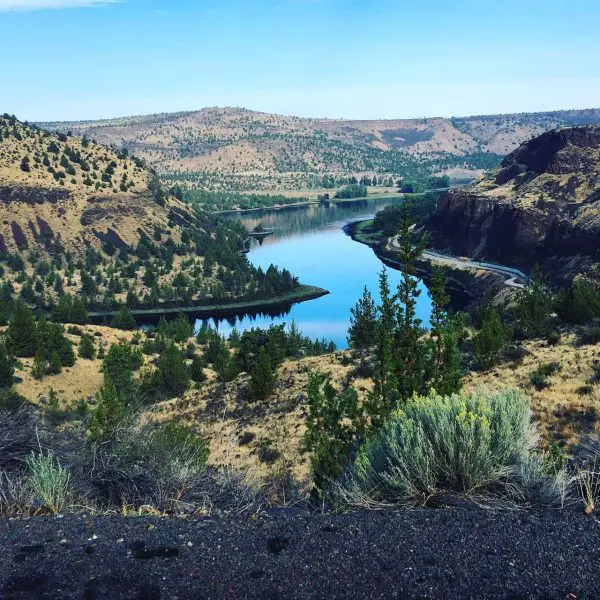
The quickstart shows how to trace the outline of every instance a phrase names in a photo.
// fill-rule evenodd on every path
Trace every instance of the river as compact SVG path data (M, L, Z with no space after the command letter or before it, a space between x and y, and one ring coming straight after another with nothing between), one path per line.
M272 324L289 323L294 320L303 334L313 338L324 338L334 341L338 348L346 348L351 306L356 305L365 285L378 300L378 275L383 265L370 248L354 241L343 231L343 227L350 222L369 219L386 206L403 202L399 197L389 199L366 200L327 206L312 205L273 210L265 210L225 216L240 221L251 231L260 221L266 229L273 229L274 233L263 241L262 245L252 239L248 258L256 266L265 269L272 263L289 270L303 282L327 289L331 293L321 298L293 305L287 314L277 316L253 315L235 319L235 326L240 332L252 327L267 327ZM416 311L425 324L429 321L430 301L425 287L423 283ZM228 335L234 325L232 321L222 321L217 324L221 334ZM401 274L389 268L390 285L393 291L399 282Z

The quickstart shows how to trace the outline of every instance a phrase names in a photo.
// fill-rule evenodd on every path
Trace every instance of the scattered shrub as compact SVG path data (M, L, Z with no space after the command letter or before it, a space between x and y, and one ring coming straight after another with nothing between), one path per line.
M556 362L541 364L530 375L530 381L532 385L536 390L540 391L550 386L549 379L552 375L559 371L561 367L560 363Z
M594 345L600 343L600 326L596 325L592 325L585 328L579 331L577 339L577 343L580 345Z

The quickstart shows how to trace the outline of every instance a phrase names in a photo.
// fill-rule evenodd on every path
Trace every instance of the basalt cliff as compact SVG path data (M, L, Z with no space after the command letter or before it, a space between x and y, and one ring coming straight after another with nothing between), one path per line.
M480 260L492 261L529 270L538 265L556 283L565 283L581 272L600 281L600 126L582 126L554 130L543 134L525 143L506 157L499 168L472 186L450 191L439 200L437 209L427 224L432 246L439 250Z

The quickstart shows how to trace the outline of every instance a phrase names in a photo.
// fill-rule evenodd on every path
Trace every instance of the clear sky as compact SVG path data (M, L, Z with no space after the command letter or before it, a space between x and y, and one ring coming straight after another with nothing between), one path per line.
M97 0L0 0L0 109L28 120L62 120L104 118L125 115L198 109L207 106L235 106L301 116L357 118L444 116L591 107L600 106L600 0L123 0L103 3Z

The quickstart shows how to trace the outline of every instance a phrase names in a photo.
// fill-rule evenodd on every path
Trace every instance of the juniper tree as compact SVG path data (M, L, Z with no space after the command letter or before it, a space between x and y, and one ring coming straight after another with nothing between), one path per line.
M348 333L348 342L351 348L360 352L363 352L373 346L376 340L377 334L377 312L375 303L371 294L365 285L361 298L357 302L355 307L351 308L350 325Z
M506 328L501 319L499 312L494 307L486 307L483 311L481 322L481 326L475 335L473 340L474 346L474 355L477 365L482 369L488 369L495 365L500 360L501 354L508 340L508 334Z
M37 346L35 318L30 308L21 300L17 300L15 304L12 318L7 331L7 340L10 350L14 356L21 357L33 357L36 352Z
M14 382L15 363L14 359L8 350L4 340L0 340L0 388L8 388L12 386Z
M531 336L542 336L548 334L551 328L549 321L549 317L553 310L553 293L543 280L542 275L538 268L535 268L532 273L532 278L530 283L518 293L515 311L518 320L525 334Z
M381 304L377 307L378 317L376 328L375 361L375 372L373 380L373 390L369 393L365 404L365 408L368 414L373 427L379 427L396 404L397 400L397 384L394 366L394 332L396 325L396 312L394 302L389 285L387 271L384 266L379 276L379 292Z
M249 387L249 397L253 400L263 400L273 393L275 386L275 376L269 355L265 347L261 347L256 362L251 372Z
M447 293L443 271L439 266L433 266L432 275L428 288L432 307L430 320L433 349L431 369L432 373L431 382L432 386L439 394L446 395L459 391L461 386L462 374L458 344L459 340L462 336L463 320L461 315L450 315L447 307L450 301L450 297Z

